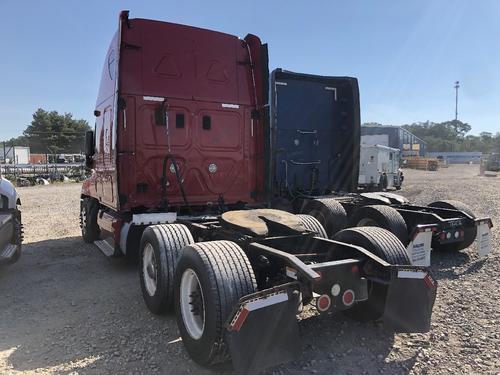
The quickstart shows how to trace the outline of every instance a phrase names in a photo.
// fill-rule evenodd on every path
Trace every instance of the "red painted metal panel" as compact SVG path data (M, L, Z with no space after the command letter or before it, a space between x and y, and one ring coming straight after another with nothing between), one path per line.
M227 204L256 201L258 192L263 192L263 116L256 116L267 100L262 77L267 74L267 61L261 60L261 42L256 36L247 36L248 43L234 36L182 25L139 19L128 20L121 17L121 34L115 35L106 59L97 108L102 114L97 120L95 165L96 195L107 206L125 211L140 207L157 208L162 201L162 167L164 158L168 155L176 160L179 166L181 178L190 205L203 206L217 202L221 194ZM167 201L172 206L182 206L184 202L180 194L179 183L169 160L167 164ZM117 121L111 116L108 122L108 113L115 113L115 99L113 95L113 79L117 78L109 71L114 62L119 60ZM168 124L158 124L157 113L162 108L165 112ZM120 52L113 58L113 49Z

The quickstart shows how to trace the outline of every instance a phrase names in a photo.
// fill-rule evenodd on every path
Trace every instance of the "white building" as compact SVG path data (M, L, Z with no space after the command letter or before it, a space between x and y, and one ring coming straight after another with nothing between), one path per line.
M30 148L23 146L15 146L4 144L0 144L0 163L11 164L29 164L30 156Z

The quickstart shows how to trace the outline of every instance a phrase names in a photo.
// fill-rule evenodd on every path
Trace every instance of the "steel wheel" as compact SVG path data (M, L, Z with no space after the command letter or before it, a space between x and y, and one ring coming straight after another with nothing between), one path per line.
M378 223L374 220L370 218L362 218L356 225L356 227L373 226L378 226Z
M198 278L195 272L190 267L183 272L180 285L180 304L182 317L186 330L191 337L196 340L200 339L203 333L205 326L205 309L203 292Z
M144 284L147 292L150 296L154 296L156 292L157 288L157 267L156 260L154 252L153 247L150 243L147 243L144 248L143 255L143 273Z

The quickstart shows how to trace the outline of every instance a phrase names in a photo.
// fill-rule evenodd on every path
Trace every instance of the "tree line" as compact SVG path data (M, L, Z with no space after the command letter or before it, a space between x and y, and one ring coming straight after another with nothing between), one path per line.
M87 121L80 119L74 119L71 113L60 114L56 111L49 111L39 108L33 115L33 119L20 137L4 140L8 146L29 146L32 153L58 154L63 153L81 153L84 148L85 132L91 129ZM500 154L500 133L482 132L478 135L467 134L472 130L470 125L458 120L452 120L439 123L428 121L402 125L406 129L427 143L427 151L445 152L450 151L480 151L484 153L496 152ZM365 125L383 125L378 123L368 123Z
M71 113L60 114L56 111L49 111L39 108L34 114L31 122L26 128L21 136L2 141L8 146L29 146L31 153L53 154L74 153L82 153L84 149L85 132L91 129L87 121L80 119L74 119Z
M493 133L489 132L482 132L478 135L467 134L472 130L470 125L459 120L453 120L437 123L429 121L402 125L401 127L409 131L426 142L428 152L466 152L477 151L485 153L495 152L500 153L500 132ZM365 125L382 125L377 123L368 123Z

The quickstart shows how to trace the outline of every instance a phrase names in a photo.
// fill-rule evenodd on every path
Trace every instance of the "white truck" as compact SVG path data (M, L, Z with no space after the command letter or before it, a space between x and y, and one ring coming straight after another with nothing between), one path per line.
M400 150L382 145L370 145L362 144L360 148L360 168L358 182L358 187L368 190L375 190L384 191L388 189L393 189L400 190L404 177L399 165L400 157Z
M18 260L21 254L21 246L23 234L22 232L21 213L18 207L20 204L20 199L13 185L0 175L0 265L11 264Z

